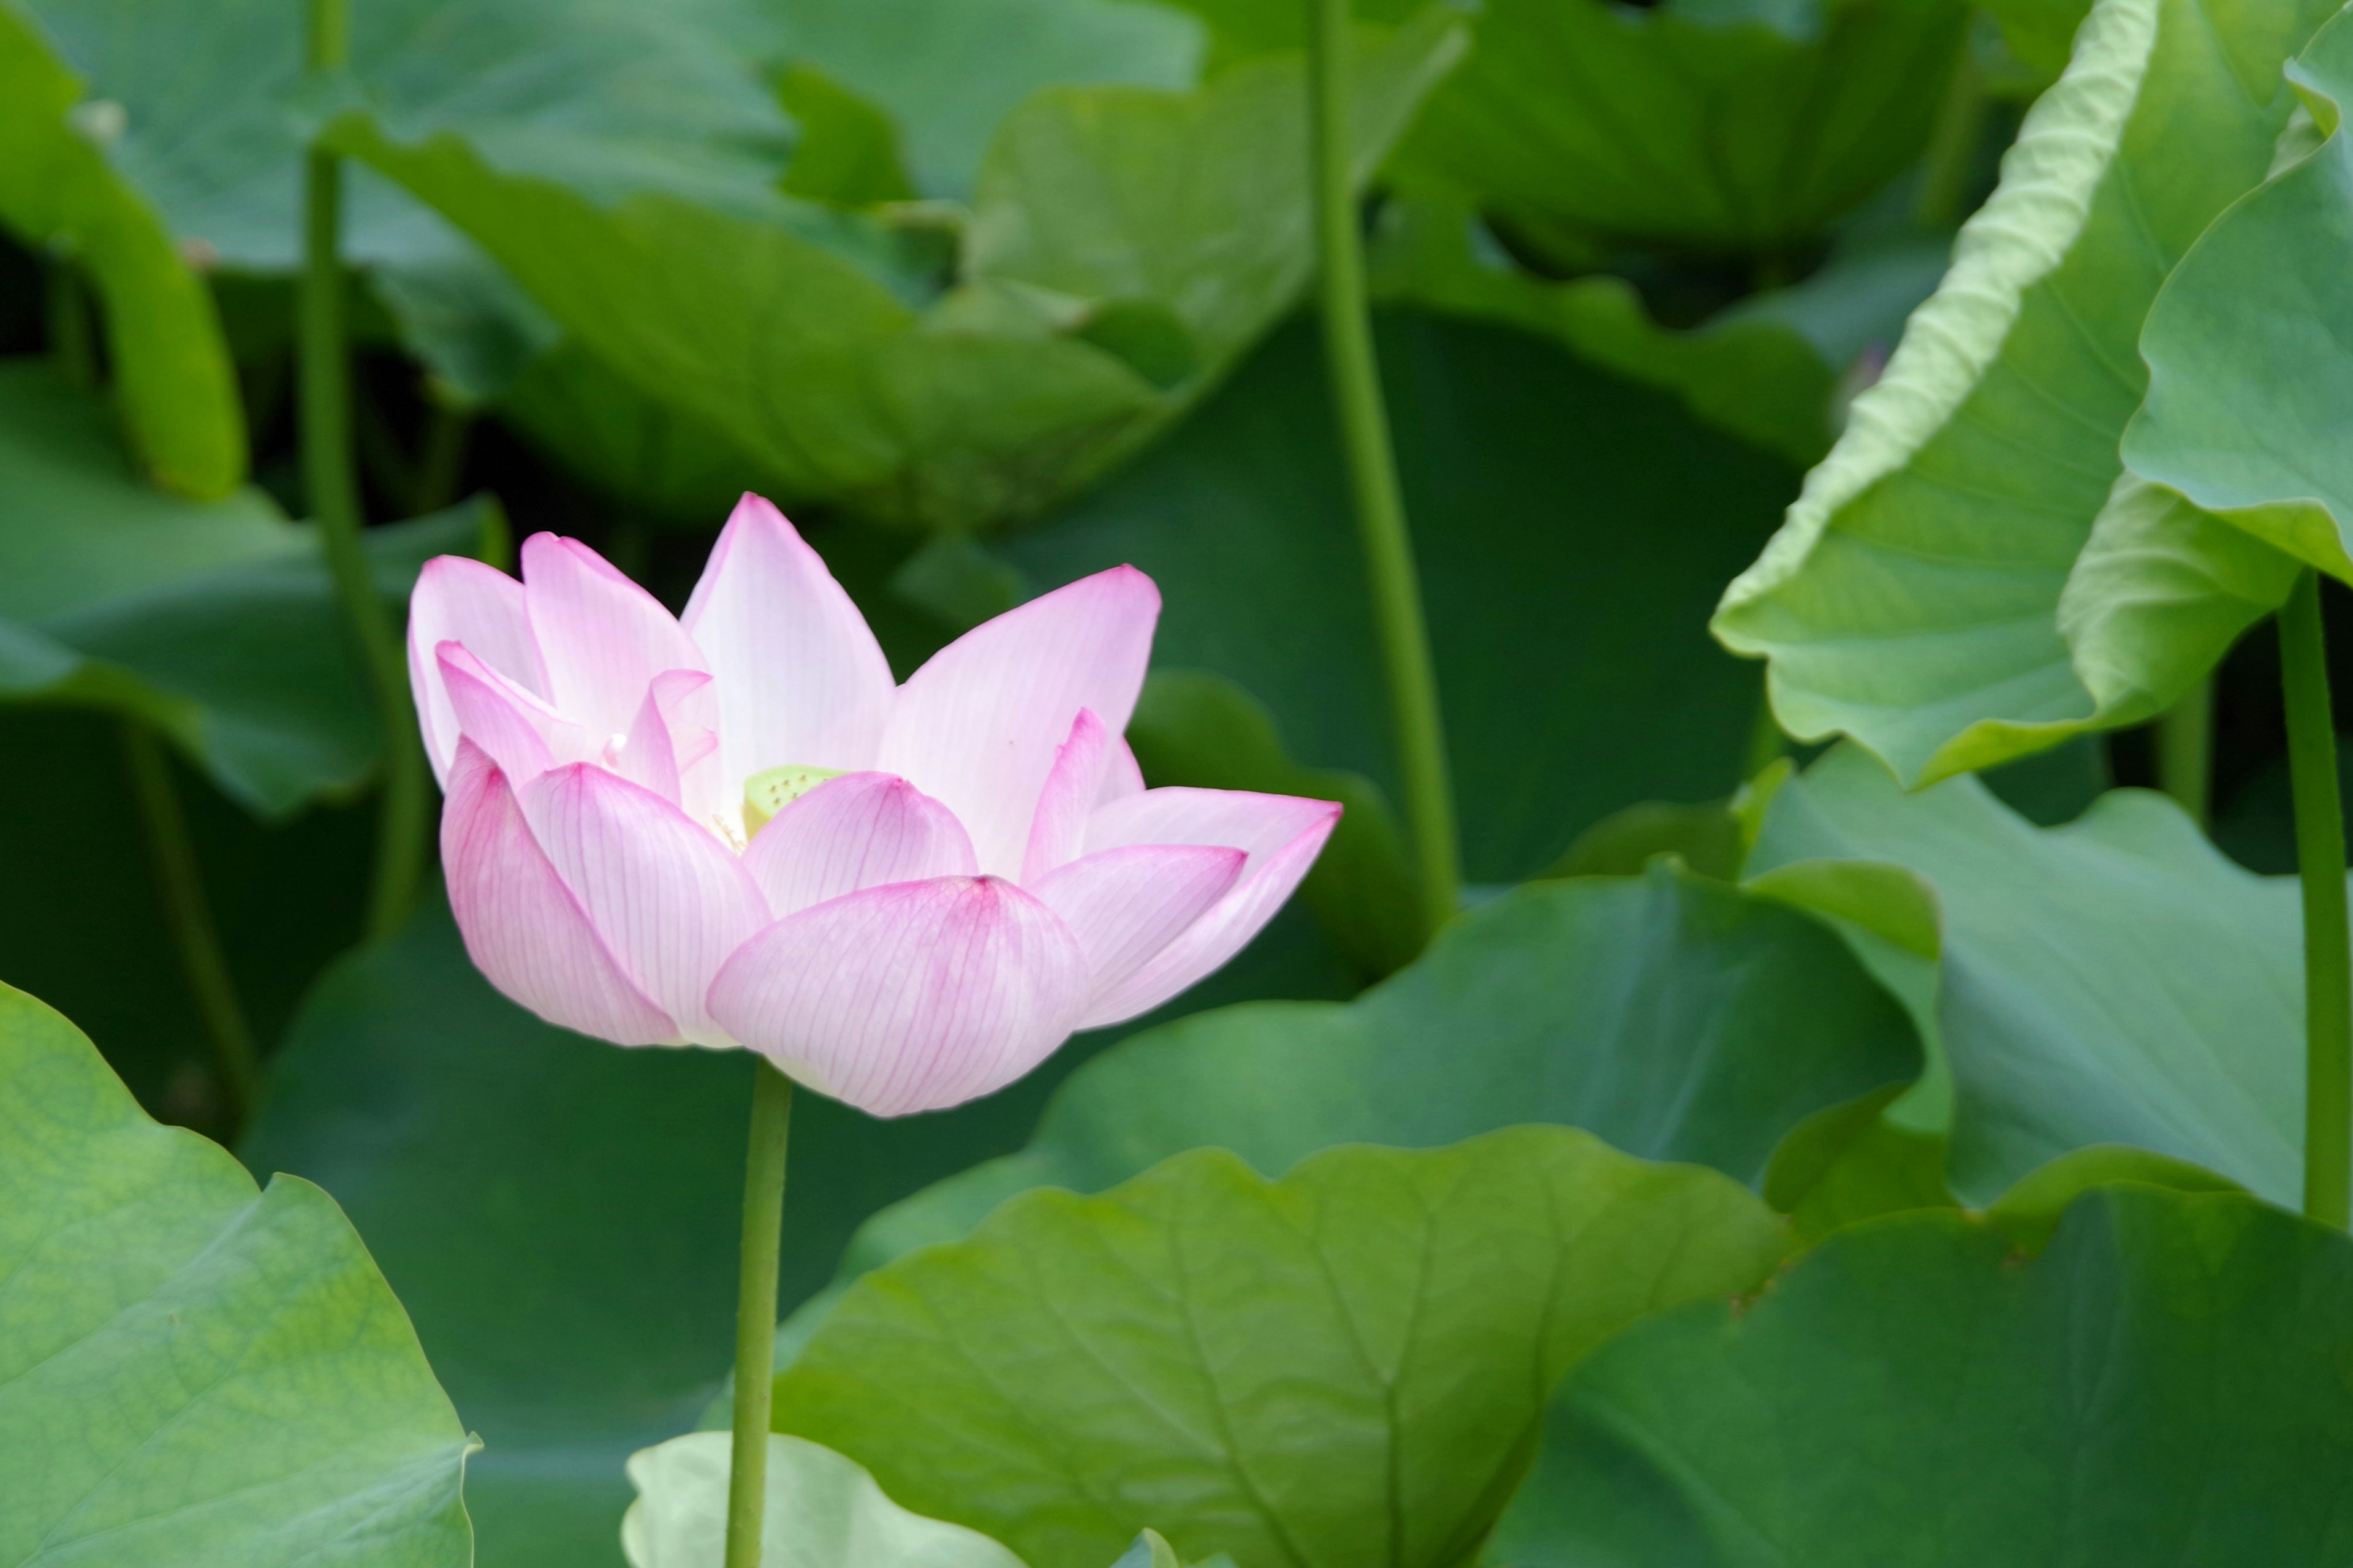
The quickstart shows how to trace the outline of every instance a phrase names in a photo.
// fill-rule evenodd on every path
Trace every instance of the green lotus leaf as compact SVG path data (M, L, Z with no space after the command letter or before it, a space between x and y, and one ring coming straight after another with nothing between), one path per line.
M382 736L323 563L309 530L286 521L261 491L246 488L213 503L165 496L142 484L114 438L103 402L66 384L44 360L0 361L0 492L7 495L13 526L0 532L0 701L78 705L122 713L159 726L232 797L259 814L281 816L317 795L357 785L374 767ZM473 503L428 519L368 531L366 542L381 592L398 603L429 555L478 551L489 512Z
M854 1238L832 1291L811 1300L780 1331L780 1361L788 1361L858 1276L920 1247L963 1237L1005 1197L1036 1186L1100 1191L1184 1150L1211 1143L1236 1152L1260 1171L1277 1174L1319 1150L1353 1142L1430 1147L1525 1121L1573 1124L1644 1157L1696 1161L1755 1181L1781 1136L1814 1112L1871 1089L1908 1082L1919 1072L1919 1049L1898 1005L1817 921L1713 879L1656 863L1640 879L1588 879L1525 887L1450 926L1417 962L1350 1004L1266 1003L1200 1014L1134 1038L1080 1069L1048 1108L1028 1149L946 1180L875 1215Z
M84 98L82 82L54 55L32 22L12 9L0 9L0 223L33 247L47 247L89 274L103 304L107 347L123 421L141 469L161 489L199 500L218 500L234 490L246 473L246 431L232 367L210 297L182 259L153 210L110 162L104 145L121 116L121 105Z
M8 1485L0 1489L0 1557L8 1561L269 1568L329 1561L402 1568L469 1568L473 1542L459 1488L470 1440L435 1380L406 1317L333 1200L302 1179L280 1175L262 1191L227 1152L191 1132L150 1121L79 1030L30 996L0 985L0 1451L7 1455Z
M1222 1551L1253 1563L1380 1563L1430 1568L1461 1563L1484 1535L1521 1470L1550 1384L1593 1344L1650 1311L1754 1288L1781 1259L1782 1228L1756 1197L1715 1172L1638 1162L1568 1128L1514 1128L1440 1150L1333 1149L1271 1183L1221 1149L1187 1152L1097 1198L1042 1190L1008 1203L965 1241L906 1258L856 1285L776 1384L776 1427L849 1454L904 1506L995 1535L1037 1568L1093 1568L1116 1555L1148 1521L1184 1555Z
M975 197L964 286L920 313L845 237L877 230L874 220L779 195L723 210L653 192L602 205L557 182L503 173L478 149L445 132L409 142L382 121L346 118L341 143L426 200L480 243L586 350L652 399L670 402L746 454L795 499L838 499L874 516L965 529L1031 513L1098 472L1174 415L1303 289L1310 267L1302 68L1296 59L1257 64L1190 94L1134 88L1060 89L1029 100L1000 131ZM1456 46L1453 25L1440 12L1368 48L1360 63L1359 167L1367 173ZM1115 307L1155 311L1164 327L1179 327L1194 368L1173 394L1121 355L1128 343L1100 330ZM1157 194L1181 170L1190 205Z
M1552 1408L1541 1458L1482 1561L1525 1568L1608 1563L1674 1563L1697 1568L1947 1568L2167 1562L2187 1568L2340 1562L2353 1547L2353 1526L2339 1505L2344 1455L2353 1448L2353 1389L2345 1377L2342 1324L2353 1308L2353 1245L2342 1235L2235 1194L2186 1194L2126 1182L2079 1197L2031 1261L2000 1230L1955 1215L1901 1215L1833 1236L1751 1302L1700 1304L1639 1324L1575 1370Z
M2181 264L2153 308L2141 343L2151 370L2147 399L2125 437L2125 457L2137 474L2262 542L2236 548L2256 551L2274 576L2293 571L2288 557L2353 581L2346 529L2353 515L2353 470L2326 412L2353 390L2353 372L2335 347L2342 325L2353 317L2353 288L2340 276L2353 206L2343 109L2353 97L2353 30L2340 13L2287 68L2325 140L2222 216Z
M2294 1201L2302 1191L2304 1043L2298 895L2291 879L2258 877L2227 861L2168 798L2137 789L2110 793L2073 824L2039 829L2001 805L1975 779L1957 779L1907 795L1868 753L1844 746L1773 795L1748 864L1757 887L1832 913L1881 944L1862 952L1908 1005L1949 1074L1948 1087L1892 1110L1913 1131L1950 1132L1952 1189L1971 1203L1986 1203L2052 1159L2089 1145L2128 1144L2202 1165L2273 1201ZM1923 912L1899 900L1837 905L1815 889L1775 884L1804 867L1819 885L1840 864L1881 879L1896 872L1933 889L1936 957L1917 955Z
M1883 379L1854 402L1847 428L1763 556L1727 590L1714 626L1730 647L1771 659L1769 685L1780 723L1801 739L1852 734L1914 785L2043 748L2085 730L2151 718L2267 597L2261 572L2236 562L2211 571L2255 599L2204 603L2203 565L2179 566L2193 518L2152 540L2147 516L2117 521L2063 615L2063 595L2105 509L2146 504L2124 485L2117 445L2147 381L2136 345L2158 287L2214 216L2262 179L2295 101L2277 72L2329 8L2322 0L2101 0L2083 26L2068 72L2031 110L1993 197L1964 227L1947 279L1913 320ZM2168 619L2188 622L2200 650L2191 658L2170 646Z
M1570 259L1596 236L1714 251L1777 255L1816 236L1913 162L1926 147L1961 50L1968 11L1951 0L1845 0L1716 4L1675 0L1653 6L1488 0L1476 21L1472 59L1434 98L1396 161L1399 180L1463 195L1526 240Z

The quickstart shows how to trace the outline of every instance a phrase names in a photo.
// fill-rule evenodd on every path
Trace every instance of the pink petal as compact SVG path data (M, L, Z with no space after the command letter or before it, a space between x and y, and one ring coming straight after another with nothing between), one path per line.
M1092 710L1082 708L1044 783L1032 820L1021 873L1023 886L1032 886L1049 872L1075 858L1082 847L1087 819L1092 808L1107 761L1105 728Z
M449 699L442 685L435 651L444 641L459 641L493 669L539 696L546 695L547 677L526 611L523 585L483 563L446 555L426 563L410 600L407 652L413 695L427 751L438 778L445 783L460 732Z
M546 696L556 711L607 739L626 734L636 719L649 686L662 671L707 668L695 645L659 603L586 546L571 539L543 532L526 539L521 551L526 605L546 669Z
M1176 995L1233 957L1283 904L1311 867L1341 815L1337 804L1293 797L1228 791L1163 788L1100 807L1089 822L1088 854L1139 843L1208 843L1243 849L1249 857L1240 879L1217 904L1138 970L1092 1000L1080 1026L1098 1027L1140 1015Z
M768 922L769 914L756 885L723 842L653 793L591 764L575 764L550 771L518 793L532 833L600 935L638 985L674 1019L687 1040L706 1045L732 1045L704 1012L702 1000L712 976L734 948Z
M893 702L876 767L904 776L950 806L971 835L984 871L1008 876L1020 872L1039 795L1081 708L1092 709L1110 733L1124 732L1144 678L1160 597L1147 576L1124 565L1068 584L982 625L938 653L911 678Z
M456 641L446 641L435 652L441 680L462 740L470 740L512 784L526 783L557 764L559 751L576 748L578 731L548 711L543 702L499 675Z
M441 850L450 904L471 961L501 992L552 1024L626 1046L673 1043L680 1030L628 978L534 840L507 780L480 748L461 738L451 767L441 827Z
M1146 786L1141 769L1128 742L1121 736L1113 739L1094 804L1097 807L1144 792Z
M1247 856L1238 847L1169 845L1129 847L1107 850L1070 862L1046 876L1030 889L1071 928L1088 959L1092 997L1107 995L1211 909L1240 879Z
M716 737L710 725L715 721L716 702L711 677L702 671L675 670L655 677L628 732L620 745L609 745L598 759L610 770L678 805L690 820L711 827L733 822L733 803L726 800L718 765Z
M945 1108L992 1091L1027 1073L1068 1037L1087 994L1087 963L1076 939L1047 906L1002 879L957 877L871 888L804 910L771 925L730 959L711 987L710 1009L737 1037L809 1086L880 1117Z
M827 781L791 803L754 836L743 861L764 892L770 909L779 918L866 888L977 873L974 852L964 828L945 807L896 775L862 772Z
M889 665L856 605L781 513L765 500L746 493L730 517L687 607L682 623L719 678L723 772L736 785L754 773L786 764L855 769L871 766L894 687Z

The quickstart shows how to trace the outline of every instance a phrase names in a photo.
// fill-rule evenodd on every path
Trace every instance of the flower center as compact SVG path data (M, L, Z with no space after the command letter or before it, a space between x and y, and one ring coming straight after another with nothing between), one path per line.
M799 764L787 764L760 771L745 780L743 816L746 842L787 805L828 779L841 776L842 770Z

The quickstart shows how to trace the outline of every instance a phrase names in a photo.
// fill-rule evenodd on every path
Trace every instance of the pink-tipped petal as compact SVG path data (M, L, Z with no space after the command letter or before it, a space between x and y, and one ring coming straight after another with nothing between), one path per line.
M818 556L771 503L746 493L729 519L687 607L682 622L719 679L724 773L738 781L768 768L792 764L857 770L872 764L894 686L890 668L862 616Z
M506 776L511 787L525 784L562 761L576 760L579 731L550 712L543 702L487 667L460 644L447 640L435 651L441 684L448 697L461 739L472 741Z
M635 721L650 682L662 671L707 668L693 642L659 602L586 546L574 540L543 532L525 540L521 552L525 600L546 671L548 699L558 712L608 739L626 734Z
M1093 807L1107 761L1106 729L1092 709L1081 709L1042 787L1030 826L1020 878L1023 886L1032 887L1048 873L1077 857L1083 845L1087 820Z
M1248 857L1241 849L1210 846L1170 845L1117 847L1071 861L1043 878L1031 890L1068 924L1086 954L1090 968L1091 998L1107 996L1204 915L1236 884Z
M1069 1036L1087 994L1087 965L1076 938L1044 904L1000 878L956 878L876 887L806 910L767 928L730 959L711 988L710 1009L736 1037L806 1084L880 1117L946 1108L989 1092L1029 1072Z
M410 598L407 653L414 698L427 755L439 780L446 784L459 736L458 721L442 682L435 651L444 641L459 641L491 668L536 695L545 696L548 680L526 612L523 585L491 566L461 557L442 556L426 563Z
M1093 998L1080 1026L1095 1028L1136 1016L1176 995L1228 962L1272 918L1311 867L1341 815L1337 804L1294 797L1198 789L1159 789L1102 807L1089 822L1089 856L1128 845L1184 842L1219 844L1244 850L1249 858L1235 885L1198 920L1133 973Z
M1097 807L1143 792L1147 788L1139 764L1124 736L1113 738L1094 803Z
M712 977L735 948L767 922L770 916L754 881L722 841L657 795L594 765L575 764L553 770L517 794L533 837L607 944L639 988L677 1022L679 1034L700 1045L733 1044L712 1022L702 1003Z
M480 748L461 738L453 759L441 827L441 849L451 908L472 962L502 994L554 1025L622 1045L671 1044L680 1029L627 975L533 838L507 780Z
M908 778L949 806L971 833L984 872L1013 877L1021 871L1034 810L1058 752L1081 708L1092 709L1110 733L1124 732L1143 681L1160 598L1150 580L1133 567L1119 567L1071 584L985 623L935 655L897 692L876 767Z
M789 804L754 836L743 860L761 889L773 913L779 918L870 887L976 874L976 864L969 837L950 811L896 775L863 772L828 780Z

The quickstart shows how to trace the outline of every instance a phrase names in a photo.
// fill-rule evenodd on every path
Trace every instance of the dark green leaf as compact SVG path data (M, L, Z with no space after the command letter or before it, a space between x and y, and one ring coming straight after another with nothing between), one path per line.
M1638 1326L1580 1366L1554 1406L1539 1466L1490 1547L1488 1562L1525 1568L1625 1563L1696 1568L1983 1568L2164 1563L2188 1568L2343 1563L2353 1551L2353 1521L2341 1506L2344 1456L2353 1449L2353 1390L2346 1376L2343 1323L2353 1310L2353 1242L2237 1194L2188 1195L2126 1183L2076 1201L2039 1259L2021 1264L2000 1231L1954 1216L1904 1215L1833 1237L1752 1304L1701 1304Z
M776 1387L777 1426L847 1452L907 1506L995 1534L1036 1568L1097 1568L1150 1521L1186 1555L1225 1550L1249 1563L1387 1563L1404 1568L1450 1568L1476 1547L1520 1473L1546 1390L1563 1369L1622 1325L1660 1308L1753 1288L1780 1260L1782 1230L1753 1195L1711 1171L1645 1164L1566 1128L1517 1128L1440 1151L1334 1149L1271 1184L1223 1150L1186 1153L1102 1197L1034 1192L998 1210L968 1241L907 1258L855 1286Z

